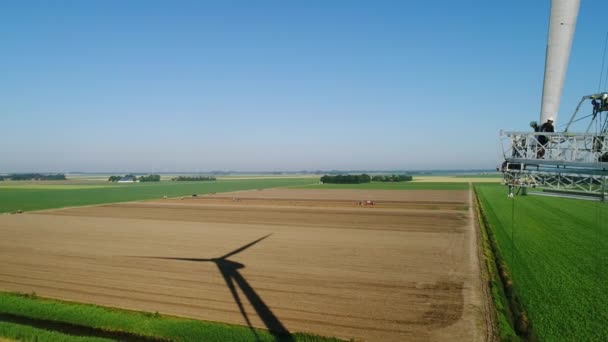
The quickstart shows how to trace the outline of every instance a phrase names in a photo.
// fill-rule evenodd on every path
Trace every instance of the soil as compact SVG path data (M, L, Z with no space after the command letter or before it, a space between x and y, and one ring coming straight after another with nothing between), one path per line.
M378 341L431 340L488 340L475 226L469 191L323 190L272 189L266 190L85 207L0 216L0 290L34 292L40 296L238 324L291 332L307 332L347 339ZM374 206L358 205L365 200L374 201Z

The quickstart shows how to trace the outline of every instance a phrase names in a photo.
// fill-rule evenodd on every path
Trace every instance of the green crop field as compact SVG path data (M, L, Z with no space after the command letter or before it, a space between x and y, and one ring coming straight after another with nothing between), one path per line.
M376 182L357 184L318 184L318 180L316 184L296 186L294 188L307 189L364 189L395 190L466 190L470 186L465 182L389 182Z
M518 196L509 200L505 186L479 183L476 187L503 257L509 268L515 289L528 312L533 330L541 341L608 341L608 226L604 223L608 217L608 203L539 196Z
M21 210L26 211L75 206L100 204L160 198L164 196L173 197L214 192L220 192L290 186L304 185L312 182L310 178L268 178L264 179L247 179L221 180L209 182L176 182L168 181L144 183L116 184L95 182L73 184L68 182L58 181L52 185L47 182L39 185L31 182L3 182L0 187L0 213Z
M55 300L38 298L34 296L5 293L0 293L0 337L31 341L66 341L70 342L130 340L171 341L271 341L336 342L340 340L299 333L288 335L274 335L264 329L252 329L248 327L166 316L157 314L108 308L94 305L73 303Z
M452 177L459 178L498 178L502 179L503 177L502 173L486 173L482 174L466 174L456 175Z

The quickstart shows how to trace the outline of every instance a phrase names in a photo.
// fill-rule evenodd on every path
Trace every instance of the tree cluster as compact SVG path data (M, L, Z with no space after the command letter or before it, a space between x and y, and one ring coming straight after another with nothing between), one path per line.
M161 180L161 176L157 174L152 174L154 175L141 176L138 178L140 182L157 182Z
M27 180L66 180L66 178L64 174L48 174L30 173L26 173L24 174L11 174L6 177L8 179L16 181Z
M135 175L129 174L128 174L124 176L120 176L114 175L109 177L108 181L113 182L117 182L120 180L124 178L130 178L134 180L132 181L137 181L138 179Z
M171 179L173 180L171 181L215 181L216 179L215 177L211 176L179 176Z
M371 181L371 177L365 173L360 175L337 175L333 176L325 175L320 178L320 181L325 184L353 184L368 183Z
M412 181L413 177L410 175L400 174L402 175L398 175L392 174L394 175L376 175L372 177L372 181L379 182L399 182Z

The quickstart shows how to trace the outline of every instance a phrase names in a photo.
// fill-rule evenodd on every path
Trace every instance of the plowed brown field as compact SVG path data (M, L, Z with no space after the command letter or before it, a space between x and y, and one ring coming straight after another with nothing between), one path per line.
M468 191L281 190L251 191L186 198L64 209L17 215L0 215L0 290L34 292L42 296L247 325L247 318L253 326L375 341L432 340L482 340L486 338L475 230ZM375 207L358 206L359 200L375 200Z

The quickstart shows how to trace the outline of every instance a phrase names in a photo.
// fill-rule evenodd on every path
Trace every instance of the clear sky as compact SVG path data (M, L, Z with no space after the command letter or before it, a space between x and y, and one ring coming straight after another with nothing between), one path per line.
M527 130L528 122L539 117L550 6L550 0L489 1L413 1L245 1L1 1L0 11L0 172L135 170L150 171L370 169L448 169L493 168L499 161L498 130ZM583 0L557 126L569 117L581 96L597 91L606 31L604 0Z

